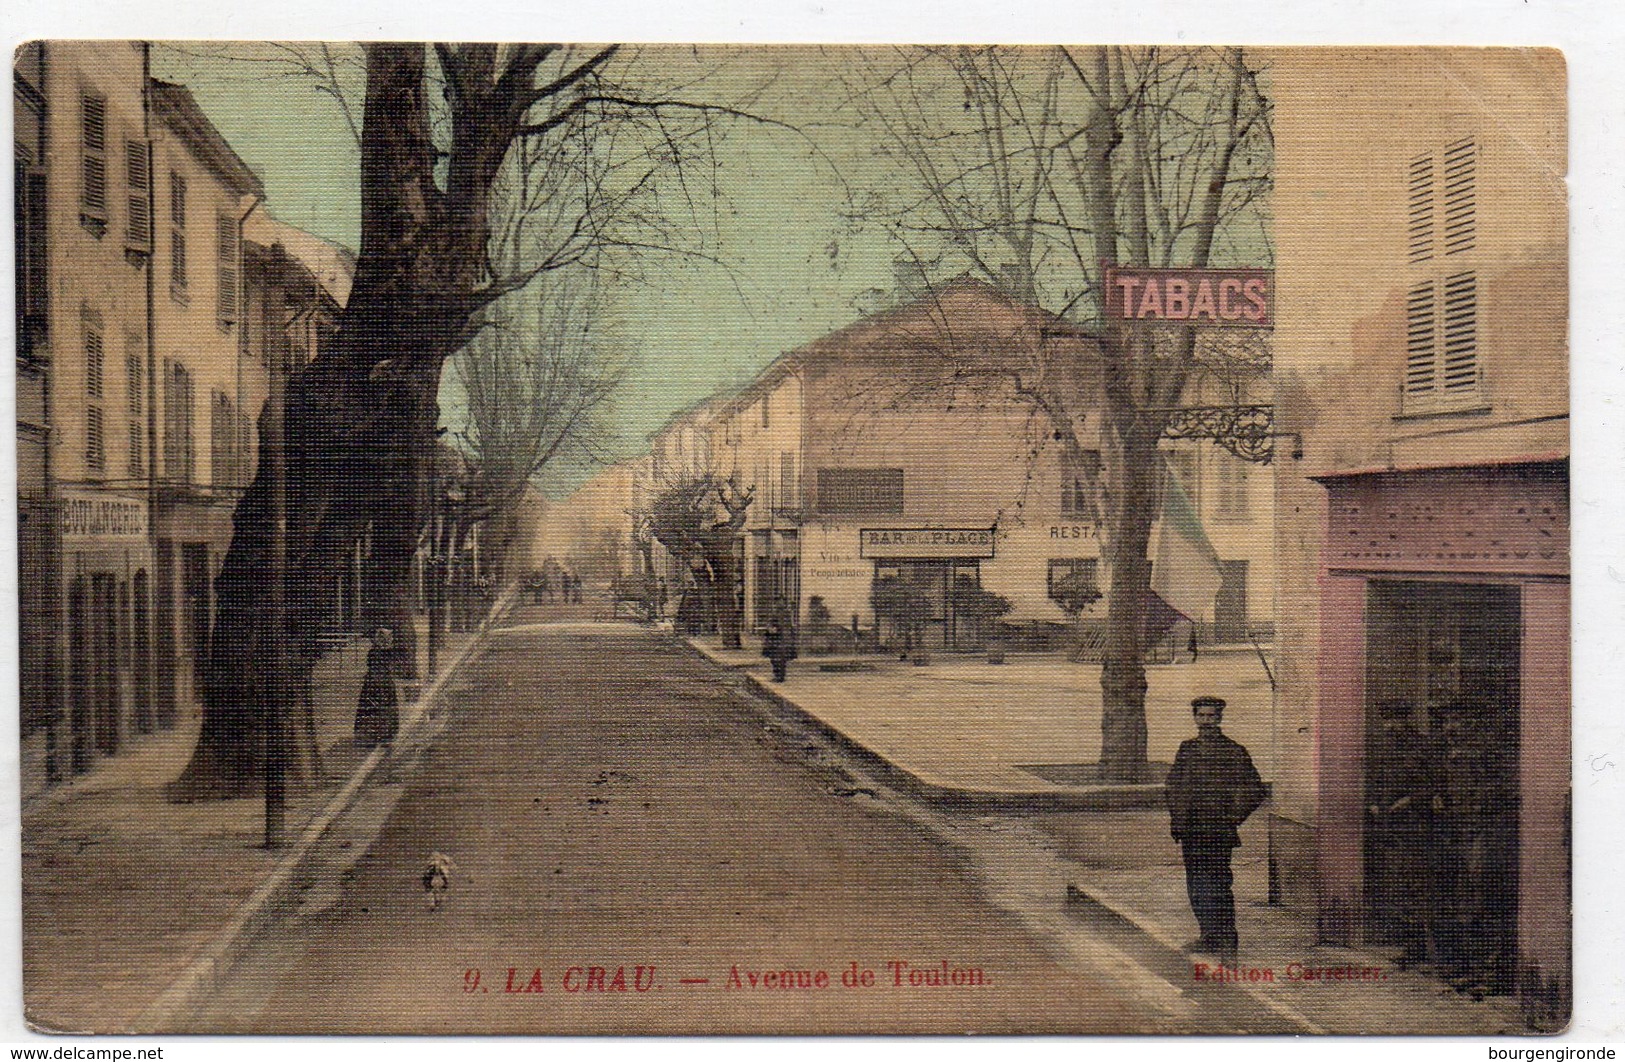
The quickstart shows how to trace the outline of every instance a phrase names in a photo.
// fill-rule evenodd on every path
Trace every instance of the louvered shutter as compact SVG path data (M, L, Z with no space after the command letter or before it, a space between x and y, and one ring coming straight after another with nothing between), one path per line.
M1443 180L1443 251L1446 256L1461 253L1474 248L1476 232L1476 175L1477 151L1475 142L1470 138L1449 145L1444 151L1442 158Z
M82 155L82 183L81 208L83 213L92 219L105 220L107 204L106 139L106 101L104 97L85 94L81 97Z
M1442 377L1438 388L1444 395L1455 395L1474 391L1478 386L1476 276L1471 271L1447 277L1444 282L1442 325Z
M1432 259L1434 252L1435 170L1433 156L1428 154L1413 160L1409 172L1409 211L1407 223L1408 258L1412 264Z
M140 140L127 140L126 145L126 171L128 191L128 219L127 242L132 248L143 251L150 250L152 237L150 157L147 145Z
M236 222L229 217L219 216L217 220L218 243L218 282L217 317L222 326L234 323L238 317L238 232Z
M1435 282L1429 280L1413 286L1407 297L1407 360L1404 392L1407 397L1429 395L1435 391L1435 372L1437 351L1436 318L1437 294Z

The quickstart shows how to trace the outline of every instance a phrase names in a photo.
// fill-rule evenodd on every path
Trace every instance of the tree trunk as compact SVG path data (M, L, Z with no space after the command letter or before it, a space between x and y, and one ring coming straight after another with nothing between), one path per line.
M1157 511L1158 465L1157 437L1140 426L1122 436L1121 469L1117 481L1118 496L1112 508L1109 542L1112 559L1105 638L1100 682L1103 696L1101 767L1103 780L1122 782L1142 782L1147 774L1145 623L1148 597L1151 591L1151 562L1147 558L1152 522Z
M433 446L440 367L465 336L474 291L483 273L483 201L472 194L452 225L434 182L435 151L429 133L422 44L369 45L361 182L363 237L354 285L333 341L288 382L284 425L286 561L279 573L274 562L275 478L263 459L233 516L233 538L215 586L218 604L203 679L203 722L192 759L168 791L175 800L248 796L260 782L269 720L286 719L315 662L329 581L370 529L372 536L361 614L369 624L390 626L406 648L415 641L407 586L423 520L421 478ZM269 605L279 578L285 603L281 630ZM260 424L261 455L272 445L264 416ZM273 646L280 646L285 664L278 670Z

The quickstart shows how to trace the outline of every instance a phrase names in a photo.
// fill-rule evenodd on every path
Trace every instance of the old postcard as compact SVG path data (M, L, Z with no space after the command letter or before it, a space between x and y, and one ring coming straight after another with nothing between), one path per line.
M14 60L23 1009L34 1031L263 1034L1544 1033L1564 1029L1572 1007L1567 110L1565 59L1554 49L444 44L37 40Z

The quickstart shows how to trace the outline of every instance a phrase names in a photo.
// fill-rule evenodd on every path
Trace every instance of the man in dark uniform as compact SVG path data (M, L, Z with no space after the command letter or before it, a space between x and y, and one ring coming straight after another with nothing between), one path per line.
M1220 729L1225 701L1215 696L1199 696L1191 702L1199 736L1182 742L1165 783L1172 836L1181 844L1189 899L1202 935L1186 949L1217 955L1227 965L1235 965L1238 947L1233 891L1232 852L1239 844L1238 826L1262 803L1267 793L1246 748L1222 734Z
M1369 894L1378 930L1401 947L1400 968L1437 957L1432 921L1435 904L1433 874L1428 854L1435 813L1443 809L1439 772L1442 749L1413 725L1413 707L1409 701L1390 699L1377 704L1381 727L1368 748L1367 812L1370 832L1369 863Z

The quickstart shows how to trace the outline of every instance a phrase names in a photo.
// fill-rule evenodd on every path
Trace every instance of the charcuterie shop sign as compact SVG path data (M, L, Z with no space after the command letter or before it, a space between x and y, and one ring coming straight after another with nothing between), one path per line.
M1165 322L1208 326L1270 328L1273 324L1273 271L1257 269L1222 269L1136 268L1103 263L1106 317L1132 322Z

